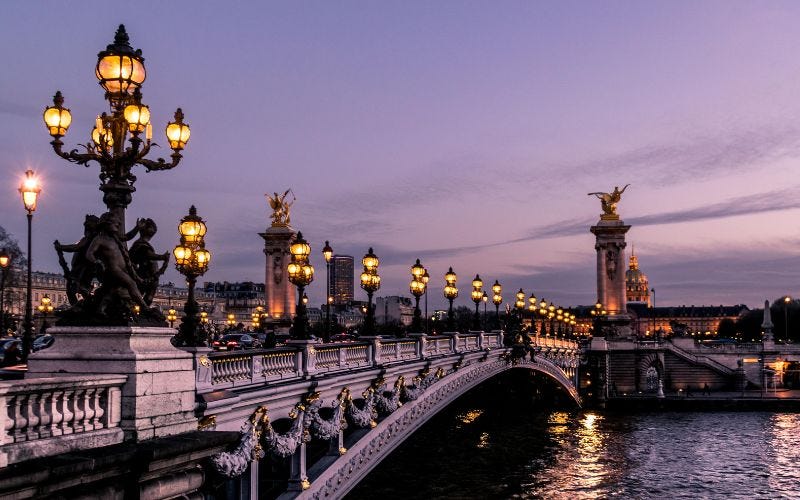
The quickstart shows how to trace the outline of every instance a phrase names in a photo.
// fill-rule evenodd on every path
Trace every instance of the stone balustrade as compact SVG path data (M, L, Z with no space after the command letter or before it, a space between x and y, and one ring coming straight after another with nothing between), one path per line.
M123 432L119 427L121 416L121 388L128 378L123 375L86 375L54 378L41 378L0 382L0 467L37 457L49 456L75 450L95 448L123 442Z
M197 371L197 391L201 394L223 389L262 385L269 381L299 380L309 376L394 364L503 347L503 332L483 332L456 333L434 336L414 335L410 338L393 338L371 337L358 342L338 343L298 343L276 349L215 353L209 353L205 362L201 362ZM575 342L550 337L534 339L537 348L577 350L578 346Z

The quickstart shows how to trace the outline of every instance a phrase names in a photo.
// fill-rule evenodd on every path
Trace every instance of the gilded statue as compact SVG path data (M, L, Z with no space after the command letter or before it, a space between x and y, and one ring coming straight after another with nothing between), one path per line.
M627 184L620 190L617 185L611 193L599 192L588 193L588 195L594 195L601 200L601 205L603 212L603 218L618 218L618 215L616 211L617 204L620 200L622 194L630 184Z
M274 196L264 195L268 198L269 204L273 211L272 216L272 226L290 226L290 208L296 199L294 194L291 189L288 189L281 195L274 191ZM291 199L287 201L287 197L291 194Z

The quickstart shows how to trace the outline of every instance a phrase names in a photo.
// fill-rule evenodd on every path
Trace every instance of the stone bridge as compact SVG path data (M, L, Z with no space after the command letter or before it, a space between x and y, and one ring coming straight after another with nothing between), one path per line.
M329 498L342 496L360 481L368 472L426 421L464 393L495 375L513 368L534 370L550 376L579 404L576 387L579 353L577 343L554 338L534 338L528 348L504 346L502 332L473 332L438 336L415 336L411 338L373 338L355 343L329 344L294 342L289 346L270 350L223 353L198 353L197 390L202 414L201 426L220 431L243 431L241 442L235 451L217 455L214 459L215 468L228 477L241 477L242 496L256 497L259 478L259 462L250 458L260 450L290 459L291 467L288 489L281 498ZM314 463L307 463L306 446L312 439L327 442L328 454ZM274 428L269 419L283 420L282 433Z

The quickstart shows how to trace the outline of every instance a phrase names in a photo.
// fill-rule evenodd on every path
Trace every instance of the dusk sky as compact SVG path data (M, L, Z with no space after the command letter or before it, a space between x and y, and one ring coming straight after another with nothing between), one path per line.
M178 168L161 172L135 171L138 180L127 218L152 217L160 227L153 244L158 252L171 251L177 242L177 223L193 203L208 223L207 247L214 257L203 280L264 281L263 240L257 235L269 225L269 207L263 194L293 188L292 224L311 242L317 278L308 291L314 304L324 301L324 263L320 252L326 238L337 252L361 258L370 245L381 259L382 295L408 294L409 268L418 257L431 273L430 305L442 305L443 275L450 265L459 274L460 304L469 305L469 281L478 272L488 285L499 278L507 301L518 287L565 306L595 302L595 239L588 229L600 216L600 202L586 193L631 184L618 207L643 270L657 290L658 305L758 303L800 290L800 30L800 2L443 2L135 2L4 2L0 19L0 170L3 174L0 225L25 242L25 213L16 188L26 168L33 168L45 183L34 219L34 270L60 271L51 241L74 242L81 236L83 214L104 212L96 163L87 168L66 162L53 154L41 112L60 89L74 117L65 145L86 143L96 115L107 109L94 73L97 53L111 42L118 24L125 23L134 48L142 48L148 73L142 95L152 110L155 142L165 143L163 129L176 107L182 107L193 134ZM172 265L162 281L182 281Z

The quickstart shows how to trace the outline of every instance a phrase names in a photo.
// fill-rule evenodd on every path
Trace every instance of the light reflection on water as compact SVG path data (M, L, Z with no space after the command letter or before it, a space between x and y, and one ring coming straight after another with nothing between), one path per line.
M563 411L548 409L548 404L524 400L525 390L515 399L493 385L437 415L378 465L347 497L354 500L393 499L413 500L452 499L626 499L800 499L800 414L761 412L685 412L624 414L587 411Z
M752 413L668 413L606 417L592 412L574 415L566 438L563 426L549 426L547 431L551 444L541 457L533 457L531 474L517 498L567 498L574 499L609 498L723 498L727 499L784 498L800 498L800 416L796 414Z

